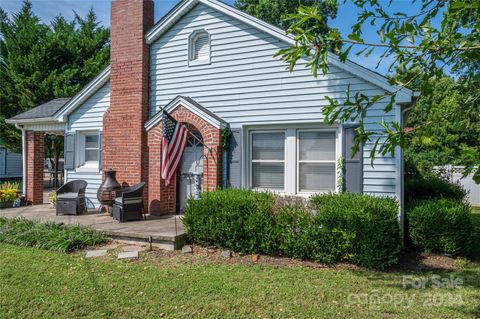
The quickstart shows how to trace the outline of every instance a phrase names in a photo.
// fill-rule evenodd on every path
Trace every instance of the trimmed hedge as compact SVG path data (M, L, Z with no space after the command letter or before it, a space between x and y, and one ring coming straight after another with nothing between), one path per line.
M400 228L398 221L398 207L396 201L390 198L380 198L362 194L348 193L343 194L316 195L311 198L312 203L319 211L317 219L326 229L340 229L345 232L349 233L352 238L351 259L353 263L369 268L386 268L397 263L402 247Z
M407 215L409 222L409 235L413 244L425 251L446 253L458 256L468 256L471 251L474 229L470 217L471 207L462 201L457 199L442 198L442 199L419 200L411 203Z
M57 224L53 222L41 223L23 218L8 219L0 217L0 242L4 243L64 252L69 252L85 246L93 246L106 241L106 237L104 234L89 228L76 225L69 225Z
M318 217L307 212L303 208L292 206L287 206L279 210L275 215L278 251L281 255L292 258L313 260L314 261L324 263L332 263L340 261L349 261L351 258L351 253L352 241L356 234L336 228L327 228L322 225Z
M400 231L397 219L397 206L394 200L358 194L317 195L311 198L312 207L281 200L271 193L237 189L227 189L207 193L199 200L188 200L183 221L189 241L204 245L216 245L236 251L250 253L279 254L287 257L305 259L328 263L343 261L351 261L359 265L371 268L385 268L397 262L401 250ZM317 212L312 214L312 208Z
M205 246L215 244L236 251L251 253L262 253L269 254L274 252L275 233L273 215L274 196L270 193L236 189L228 189L204 193L201 200L191 199L187 201L183 222L186 228L186 233L189 240Z
M448 198L462 200L466 197L466 191L458 184L452 183L439 177L433 176L428 177L417 177L406 180L405 185L405 198L407 202L421 199Z

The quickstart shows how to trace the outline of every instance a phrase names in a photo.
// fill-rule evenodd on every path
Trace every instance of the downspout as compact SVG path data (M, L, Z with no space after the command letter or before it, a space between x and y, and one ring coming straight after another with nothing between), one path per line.
M401 221L401 233L403 242L405 242L405 219L406 213L405 208L404 191L405 193L404 186L405 185L404 178L404 152L405 151L401 150L401 156L400 179L401 183L400 194L401 218L400 223ZM401 116L401 128L403 131L405 127L406 117L407 112L411 111L414 106L415 102L415 97L412 96L412 102L409 106L402 109Z
M27 168L27 163L26 165L27 160L26 143L26 133L24 127L21 126L17 124L14 124L16 128L21 130L22 134L22 192L25 197L26 195L26 183L27 183L26 178L27 172L26 174Z

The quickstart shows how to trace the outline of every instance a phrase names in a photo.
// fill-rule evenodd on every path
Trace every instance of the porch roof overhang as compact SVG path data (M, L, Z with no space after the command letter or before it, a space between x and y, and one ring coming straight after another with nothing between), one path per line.
M58 98L39 105L27 111L6 120L6 123L13 124L18 128L22 127L22 129L40 131L58 131L64 129L64 122L55 119L55 115L61 108L67 104L70 98Z
M70 98L57 98L37 106L25 112L6 120L7 123L14 124L17 128L21 127L26 130L45 131L59 131L64 130L68 115L80 106L88 98L93 94L109 80L110 74L110 66L108 66L84 87L74 96Z
M70 98L58 98L39 105L27 111L17 115L11 118L6 120L7 123L12 124L23 124L43 122L55 121L54 114L58 111L65 105L66 105Z
M190 111L215 127L221 129L227 127L228 123L218 116L191 98L187 96L183 96L179 95L170 102L161 110L153 116L150 120L145 123L144 127L148 131L154 127L162 120L162 116L164 111L169 113L173 111L180 106L184 107Z

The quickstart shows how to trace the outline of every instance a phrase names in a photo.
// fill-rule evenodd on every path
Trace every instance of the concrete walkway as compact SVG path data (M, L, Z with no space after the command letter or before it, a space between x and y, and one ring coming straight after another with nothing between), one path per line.
M181 248L184 241L184 227L180 216L169 215L163 216L147 216L147 220L124 222L126 223L120 223L108 215L104 214L99 214L95 211L88 212L81 215L55 215L55 209L49 205L37 205L17 208L0 209L0 217L12 218L23 217L31 220L46 221L53 221L57 223L72 224L77 224L90 227L103 232L113 239L131 242L148 243L150 239L154 245L164 249L172 250Z

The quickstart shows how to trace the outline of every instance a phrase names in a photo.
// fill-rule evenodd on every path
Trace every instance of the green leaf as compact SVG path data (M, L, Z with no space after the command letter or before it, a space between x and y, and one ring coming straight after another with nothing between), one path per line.
M361 43L365 42L363 40L358 34L353 33L349 35L348 34L348 39Z

